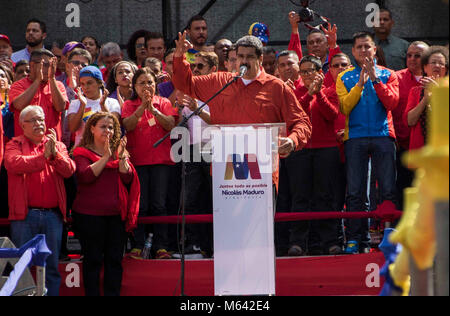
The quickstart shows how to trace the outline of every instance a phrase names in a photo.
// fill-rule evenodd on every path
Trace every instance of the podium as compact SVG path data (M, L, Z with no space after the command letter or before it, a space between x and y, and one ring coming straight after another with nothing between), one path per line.
M286 125L282 124L222 125L211 126L213 202L214 234L214 281L215 295L221 296L242 295L275 295L275 257L274 234L274 199L273 178L278 172L279 160L278 153L279 137L286 137Z

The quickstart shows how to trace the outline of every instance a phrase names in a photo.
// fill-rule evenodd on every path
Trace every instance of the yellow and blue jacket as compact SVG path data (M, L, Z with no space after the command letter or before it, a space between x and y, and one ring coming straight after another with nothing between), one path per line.
M369 79L362 89L357 86L360 77L361 69L359 66L353 67L339 74L336 84L336 91L339 98L340 106L340 110L346 117L345 134L344 141L351 138L374 137L378 137L389 136L395 138L395 134L391 111L398 105L399 99L399 86L397 76L395 71L376 65L376 75L382 82L375 84Z

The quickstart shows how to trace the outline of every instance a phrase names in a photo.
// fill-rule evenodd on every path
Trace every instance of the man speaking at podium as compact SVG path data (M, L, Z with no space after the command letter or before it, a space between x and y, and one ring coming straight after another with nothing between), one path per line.
M292 151L303 149L311 135L311 124L307 115L301 107L294 94L293 90L277 78L266 73L262 65L263 58L262 54L263 46L260 40L253 36L244 36L236 42L237 54L237 63L241 70L242 77L226 89L214 99L208 103L211 117L211 124L245 124L268 123L286 123L288 137L280 139L279 153L282 158L287 157ZM188 49L192 48L192 44L186 40L186 31L183 34L179 33L179 38L176 42L173 64L173 83L176 89L195 98L205 102L237 75L227 72L218 72L203 76L193 76L188 62L184 60L184 56Z

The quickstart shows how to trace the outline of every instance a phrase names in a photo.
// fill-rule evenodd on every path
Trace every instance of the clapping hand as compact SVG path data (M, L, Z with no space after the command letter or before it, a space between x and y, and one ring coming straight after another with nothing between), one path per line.
M47 135L48 139L49 140L45 143L44 156L47 159L51 157L51 156L55 157L57 153L56 144L57 140L57 136L55 130L53 129L49 129L49 134Z

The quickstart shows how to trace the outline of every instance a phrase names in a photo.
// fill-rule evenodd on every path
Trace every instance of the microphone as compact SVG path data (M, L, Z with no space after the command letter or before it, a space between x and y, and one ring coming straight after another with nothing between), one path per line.
M237 77L242 78L247 72L249 67L248 66L244 64L245 65L241 65L240 67L239 76Z

